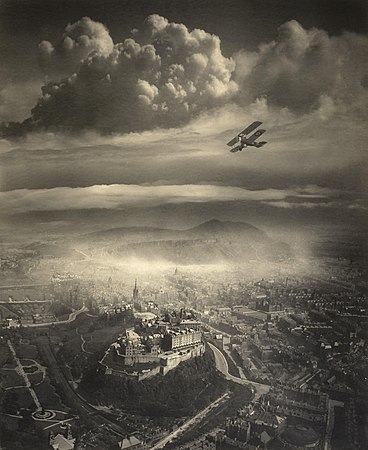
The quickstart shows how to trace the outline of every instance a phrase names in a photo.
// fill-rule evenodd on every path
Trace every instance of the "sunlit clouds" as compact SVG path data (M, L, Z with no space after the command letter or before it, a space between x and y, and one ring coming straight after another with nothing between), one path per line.
M199 184L199 185L113 185L98 185L81 188L60 187L49 189L23 189L0 193L1 203L9 213L15 213L35 211L70 210L103 209L122 209L128 207L153 207L168 204L223 202L262 202L275 206L284 207L288 206L293 207L329 206L330 199L337 195L333 191L315 186L298 187L282 190L271 189L257 190L248 190L240 187ZM312 199L316 203L311 203Z
M35 130L78 132L88 130L102 133L142 131L159 127L166 128L182 126L202 113L232 102L245 108L249 107L258 99L266 98L269 106L299 114L319 111L321 120L340 114L349 115L366 114L368 102L368 37L346 32L339 36L330 36L324 31L316 28L306 29L294 19L279 27L277 40L260 44L256 51L240 50L230 57L223 56L220 37L200 29L189 29L185 24L172 22L156 14L148 16L139 29L134 29L123 41L114 43L106 26L87 17L68 25L59 42L42 41L39 45L39 60L48 80L29 118L21 127L4 128L5 135L16 135Z

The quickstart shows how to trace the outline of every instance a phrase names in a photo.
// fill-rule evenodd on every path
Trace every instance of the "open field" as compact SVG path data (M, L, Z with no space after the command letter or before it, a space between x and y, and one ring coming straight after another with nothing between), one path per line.
M90 356L94 354L99 355L106 351L110 344L116 340L124 331L126 326L126 322L122 316L118 323L111 324L102 322L101 318L91 317L82 313L77 318L73 324L67 324L49 328L49 335L50 341L58 357L64 361L66 366L71 369L74 379L78 379L81 374L81 370Z
M18 389L13 389L5 391L3 405L3 412L7 413L14 414L20 409L34 409L34 402L27 388L25 386Z
M37 359L38 354L36 346L35 346L31 344L22 343L20 344L15 345L15 348L18 358L22 359L26 359L28 358L33 359Z
M54 388L48 379L45 379L42 383L34 386L34 390L42 405L46 409L52 409L64 411L70 410L64 405L59 396L56 392Z
M5 341L6 340L2 340L0 344L0 367L2 368L13 369L17 366L13 358Z
M27 340L21 339L9 345L0 347L3 361L6 357L6 367L15 367L11 370L4 367L0 369L0 380L3 388L7 388L4 403L5 407L4 412L15 413L23 408L34 410L40 405L44 408L49 409L65 410L67 409L58 396L48 378L48 371L42 366L43 362L40 356L36 345L29 344ZM9 350L11 345L15 352L14 356ZM18 357L19 365L15 361Z
M16 371L12 369L13 370L0 369L0 382L1 386L5 389L13 387L25 386L25 383L23 377L16 372Z
M28 375L28 378L32 386L34 387L41 383L42 383L43 379L43 375L41 372L37 372L37 373L26 374Z

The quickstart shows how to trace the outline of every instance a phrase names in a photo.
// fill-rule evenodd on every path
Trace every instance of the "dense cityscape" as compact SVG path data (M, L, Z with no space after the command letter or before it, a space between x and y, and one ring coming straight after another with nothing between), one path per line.
M89 261L92 277L86 273L83 261L79 261L79 269L60 271L61 267L75 268L75 262L34 252L26 268L18 269L16 252L1 261L2 276L10 279L38 276L44 262L59 268L58 272L49 271L49 282L1 285L1 435L3 448L27 448L25 440L32 442L33 448L74 449L271 449L364 449L367 430L367 300L366 267L350 258L314 259L315 268L307 273L304 262L285 260L272 265L263 278L252 265L220 267L173 266L150 272L121 271L110 265Z

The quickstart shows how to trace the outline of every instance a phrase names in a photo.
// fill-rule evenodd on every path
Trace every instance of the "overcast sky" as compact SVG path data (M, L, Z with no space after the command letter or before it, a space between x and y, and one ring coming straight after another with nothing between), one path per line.
M81 224L86 218L102 227L120 224L186 227L211 218L242 220L270 229L280 227L318 229L339 224L346 228L354 223L364 227L367 213L368 61L367 12L364 2L339 0L281 1L158 1L0 0L0 119L3 138L0 142L1 186L0 198L5 227L11 217L51 225L57 223ZM226 142L253 120L261 120L266 130L266 147L229 154Z

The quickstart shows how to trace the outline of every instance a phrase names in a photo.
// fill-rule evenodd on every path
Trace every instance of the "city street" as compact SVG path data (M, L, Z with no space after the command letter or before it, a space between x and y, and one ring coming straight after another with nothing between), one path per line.
M151 450L161 449L165 447L165 445L172 441L186 431L191 427L195 425L201 421L215 408L216 408L228 398L230 394L226 393L220 397L203 410L193 417L185 422L184 424L158 442L158 443L151 448Z
M225 357L221 351L216 347L213 344L209 343L210 348L214 351L215 361L216 367L225 377L225 378L236 383L246 385L250 385L254 387L256 392L255 393L255 399L257 400L261 395L267 393L271 387L268 385L259 383L248 380L245 380L234 376L229 373L228 365Z

